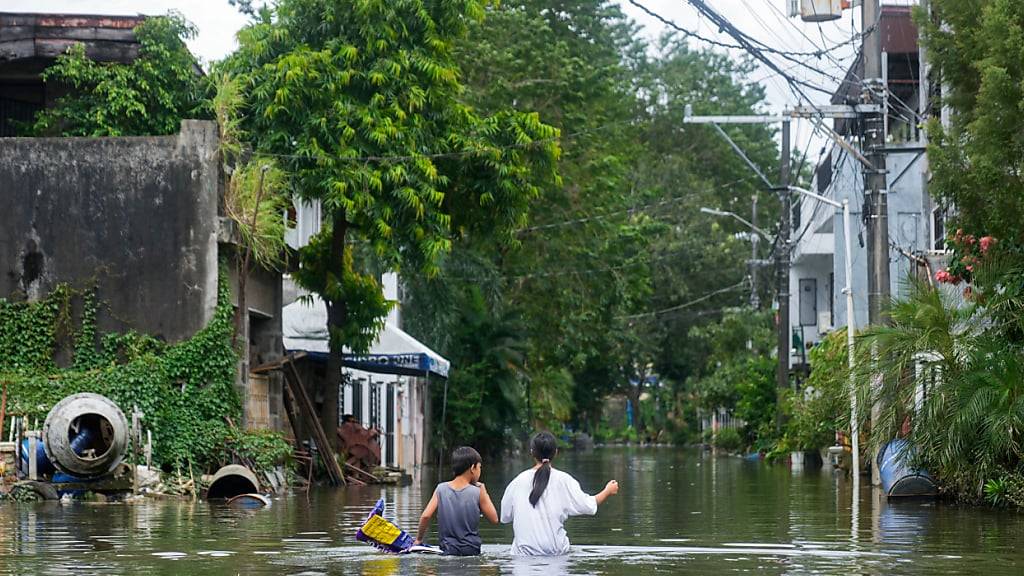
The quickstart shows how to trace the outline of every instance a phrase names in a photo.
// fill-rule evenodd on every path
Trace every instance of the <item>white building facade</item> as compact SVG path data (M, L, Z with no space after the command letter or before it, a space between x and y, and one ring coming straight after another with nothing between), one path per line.
M401 283L396 273L386 273L379 278L385 298L397 302L386 319L385 327L368 353L364 355L346 354L339 405L339 418L349 414L365 427L380 431L381 464L413 471L427 461L428 438L430 433L430 381L447 377L449 365L444 358L401 330ZM326 310L322 302L287 301L283 315L285 348L291 351L303 350L313 357L325 356L327 351ZM321 230L322 214L319 204L301 201L295 203L288 219L295 224L286 230L286 241L294 250L302 247ZM284 292L304 296L298 288L292 286Z

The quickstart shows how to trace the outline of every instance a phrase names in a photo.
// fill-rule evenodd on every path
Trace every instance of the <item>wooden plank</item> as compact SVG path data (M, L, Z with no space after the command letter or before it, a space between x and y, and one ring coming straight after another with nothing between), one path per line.
M311 401L306 393L303 383L292 361L291 355L286 361L287 367L291 370L286 370L285 381L290 387L293 395L298 401L299 406L305 417L311 424L314 434L314 439L323 459L333 485L345 484L345 478L337 459L331 443L329 441L318 418ZM290 373L292 378L287 377Z
M76 40L85 42L92 41L107 41L138 44L138 41L132 29L101 28L97 27L80 28L64 27L38 27L33 30L35 39L61 39ZM0 29L0 38L4 30Z
M252 431L270 429L269 390L269 376L260 374L250 374L248 396L246 403L246 429Z
M286 356L279 360L272 362L263 364L250 369L250 373L261 374L282 368L286 363L298 360L307 356L307 353L303 351L299 351Z
M292 431L294 444L300 447L302 438L300 432L299 417L296 411L295 402L286 380L282 392L284 408Z
M31 39L23 39L0 43L0 62L7 60L12 60L26 58L30 58L36 56L36 50L35 41Z

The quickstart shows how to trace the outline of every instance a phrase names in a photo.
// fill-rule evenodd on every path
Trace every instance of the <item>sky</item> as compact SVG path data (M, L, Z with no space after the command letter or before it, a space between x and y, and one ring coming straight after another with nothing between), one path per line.
M172 9L178 10L199 29L198 36L189 43L190 49L204 62L221 59L236 47L235 34L247 19L225 0L0 0L0 11L89 13L96 14L162 14ZM860 9L847 10L841 20L818 25L785 16L790 0L705 0L745 33L770 46L793 52L810 52L849 41L855 28L859 30ZM836 85L835 78L843 75L856 55L852 44L830 53L830 58L810 59L809 64L822 70L823 74L780 60L779 64L792 76L829 89ZM728 37L716 30L683 0L634 0L641 5L683 28L705 36L732 43ZM762 64L750 79L764 84L767 94L766 112L777 113L800 102L783 80ZM812 134L812 127L806 122L796 122L793 127L793 143L798 150L805 150L812 159L816 158L825 140ZM665 25L625 0L619 0L625 13L642 26L642 33L652 41L665 31ZM827 94L808 92L809 96L818 104L827 103ZM911 0L882 0L887 4L917 4ZM743 56L739 50L732 50L734 57Z

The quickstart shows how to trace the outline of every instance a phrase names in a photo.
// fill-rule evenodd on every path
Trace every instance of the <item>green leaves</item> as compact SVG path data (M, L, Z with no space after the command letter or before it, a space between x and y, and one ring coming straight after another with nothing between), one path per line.
M39 112L29 131L32 135L102 136L161 135L177 133L184 118L201 118L210 116L204 98L205 87L196 61L183 42L195 36L195 28L175 11L164 16L146 18L134 31L140 44L139 56L129 64L95 62L87 58L83 44L74 45L43 73L43 79L49 83L70 85L74 90L58 100L56 106Z
M227 429L226 418L237 421L241 416L241 404L234 386L237 358L231 346L233 308L223 274L219 285L218 304L212 322L188 340L170 346L137 333L103 334L97 341L95 323L98 304L93 293L79 294L62 285L44 300L30 304L14 304L0 299L0 376L9 382L8 413L19 413L41 421L52 406L67 395L80 392L96 392L110 397L128 414L135 406L145 413L144 426L153 432L155 463L174 466L194 463L204 470L232 460L235 454L227 447L236 446L233 452L256 459L260 466L283 459L288 445L276 434L263 432L252 435ZM73 366L58 367L53 360L63 336L73 333ZM76 319L71 318L72 299L81 297L81 315ZM21 345L4 350L16 332L22 334Z

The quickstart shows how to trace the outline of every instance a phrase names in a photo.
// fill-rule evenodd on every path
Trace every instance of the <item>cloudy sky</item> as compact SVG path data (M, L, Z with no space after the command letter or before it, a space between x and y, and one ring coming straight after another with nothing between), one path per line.
M0 0L0 11L14 11L125 14L160 14L176 8L199 28L199 36L191 42L190 48L205 62L221 59L235 47L235 33L247 20L224 0ZM799 18L787 18L786 13L790 0L708 0L708 4L732 21L739 29L767 45L792 52L811 52L848 41L855 28L859 29L859 10L847 11L843 19L820 25L802 22ZM682 0L634 0L648 9L688 30L731 43L725 35L720 33ZM829 89L835 85L834 77L840 76L852 60L854 52L850 45L830 53L831 58L809 59L809 65L820 68L825 74L817 74L805 67L780 60L779 64L793 76ZM768 111L776 112L799 102L779 76L763 65L750 78L764 84L768 93ZM665 30L665 25L625 0L620 0L627 14L643 26L644 33L652 40ZM822 141L811 136L810 126L799 122L794 128L794 144L799 148L806 148L812 158L816 157ZM825 103L827 96L820 93L809 93L818 103ZM913 0L884 0L888 4L914 4Z

